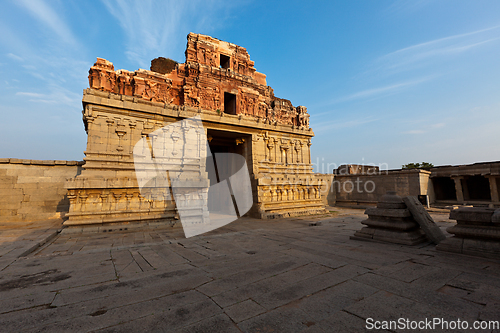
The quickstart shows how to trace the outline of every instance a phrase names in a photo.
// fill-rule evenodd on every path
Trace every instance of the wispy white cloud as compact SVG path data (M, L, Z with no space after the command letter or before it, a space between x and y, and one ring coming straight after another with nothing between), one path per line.
M106 0L104 3L111 14L117 19L126 35L128 42L126 53L129 60L139 63L141 67L146 68L148 67L145 59L150 52L161 52L161 54L167 52L168 44L174 42L177 28L182 16L183 9L185 6L183 1L169 1L161 2L141 1L139 2L123 0Z
M46 96L44 94L28 92L17 92L16 95L19 96L25 96L35 98L41 98Z
M73 107L78 107L79 102L81 98L80 94L78 94L67 89L65 89L59 86L49 86L50 93L21 92L17 92L15 95L30 102L41 103L54 104L58 105L62 104L67 105Z
M374 60L370 65L370 69L355 76L358 81L380 81L382 77L386 83L388 76L418 69L417 78L411 79L409 75L406 75L406 81L397 81L392 84L387 84L353 93L348 95L325 102L321 106L350 101L365 99L371 99L395 94L424 82L434 79L444 74L440 69L436 71L435 67L427 71L429 75L418 78L418 76L425 75L421 68L427 65L440 64L449 60L451 56L460 54L500 40L500 25L487 28L440 38L412 45L386 54ZM422 1L420 5L426 5L427 1ZM414 6L409 3L403 6Z
M85 49L73 35L69 27L65 22L63 15L58 14L62 9L55 6L58 2L46 2L42 0L21 0L8 5L22 7L26 22L31 16L41 23L38 27L41 33L37 34L26 33L7 20L0 21L0 47L9 51L6 55L10 66L16 69L15 75L24 82L25 89L31 89L25 85L28 81L35 87L34 81L38 83L36 89L43 93L45 97L38 96L37 102L51 103L60 97L61 104L76 103L72 105L78 107L80 98L75 100L68 89L73 89L80 94L81 90L86 84L86 74L90 64L81 59L85 53ZM32 101L35 96L21 95L16 96L25 97L24 101ZM26 75L36 78L36 80L29 80Z
M12 53L8 53L7 56L8 57L14 60L22 62L23 61L25 60L21 57Z
M432 40L403 48L387 54L378 58L374 63L374 70L379 73L384 72L387 74L393 74L403 71L415 69L417 67L437 61L447 60L450 56L459 54L476 48L482 45L491 43L500 39L500 26L494 26L488 28Z
M410 130L402 133L407 134L423 134L427 132L423 130L422 130Z
M461 34L454 35L425 42L414 45L389 53L387 56L394 54L401 53L412 50L418 50L430 46L438 46L444 42L456 40L459 40L465 37L481 34L482 33L500 28L500 25L495 26L470 32Z
M385 12L392 14L398 15L403 14L411 14L424 8L428 5L434 1L432 0L396 0L390 5L386 8Z
M393 94L402 91L402 90L422 83L434 78L434 76L425 77L413 80L396 83L391 85L387 85L380 87L367 89L342 97L333 100L328 103L332 104L355 100L373 98Z
M437 124L432 124L431 127L436 129L438 128L442 128L446 126L446 123L435 123Z
M380 120L380 118L368 117L362 117L364 118L346 120L342 121L336 120L325 122L319 124L315 124L314 129L316 133L323 132L329 130L335 130L349 128L354 128L360 126Z
M210 33L219 24L225 21L225 13L223 9L229 5L221 1L183 1L173 0L159 1L145 0L141 1L123 0L102 0L111 14L117 19L127 38L126 55L130 61L137 63L143 68L148 68L152 59L159 56L175 56L182 53L185 46L185 36L189 31L196 32ZM182 59L175 59L182 62Z
M59 36L62 42L75 46L77 43L77 41L68 25L64 21L56 12L55 10L42 0L19 0L15 2L25 8L32 16L51 29L55 35Z
M367 98L379 95L393 92L409 86L412 86L425 81L426 80L416 80L412 81L409 81L381 87L364 90L350 95L340 99L342 101Z
M409 130L402 133L405 134L409 134L414 135L423 134L434 131L443 129L446 125L447 124L443 122L437 123L430 123L429 125L429 120L423 122L425 123L419 126L423 127L424 128ZM417 121L411 121L410 122L414 123Z
M86 53L85 49L73 35L62 15L58 15L54 7L54 2L48 3L41 0L22 0L13 2L12 6L20 6L26 14L34 17L43 24L40 26L41 34L23 34L22 30L16 29L13 24L7 24L8 21L0 22L0 45L10 52L5 55L10 59L15 60L17 64L11 62L11 66L18 66L28 74L46 83L46 87L59 84L64 89L66 77L80 84L85 82L85 74L90 64L82 60L82 55Z

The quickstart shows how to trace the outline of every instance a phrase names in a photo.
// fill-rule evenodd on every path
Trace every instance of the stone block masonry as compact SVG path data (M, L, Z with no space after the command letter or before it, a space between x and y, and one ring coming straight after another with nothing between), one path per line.
M325 211L320 192L321 178L313 173L310 155L311 138L315 135L309 125L309 115L305 106L293 106L290 101L276 97L271 87L267 86L265 75L257 72L245 48L204 35L190 33L187 37L186 61L163 74L152 70L115 70L112 62L99 58L89 71L89 88L83 92L83 119L88 136L84 169L80 175L66 184L71 207L65 225L74 227L163 222L175 224L176 204L169 194L167 183L159 184L157 178L146 184L148 196L144 196L144 186L140 190L135 168L135 145L143 139L149 140L151 147L167 137L163 149L167 154L161 163L167 163L170 176L159 175L166 179L176 173L181 175L183 190L182 197L193 209L193 214L201 214L211 207L213 198L202 199L209 187L217 182L213 179L209 182L205 156L206 143L196 140L188 144L186 138L196 130L199 139L205 138L212 153L231 153L243 156L248 166L253 196L253 204L248 214L261 218L271 218L321 213ZM185 128L169 131L170 125L198 116L204 124L202 130ZM145 145L140 155L145 157L152 153ZM233 172L236 166L230 164L221 167ZM190 154L194 156L190 159L184 158ZM205 207L198 206L204 200Z
M491 208L467 207L461 207L450 212L450 218L457 221L456 225L448 228L447 231L453 235L453 237L448 238L437 246L437 250L464 254L492 258L500 258L500 209Z
M431 180L433 189L431 199L431 203L441 206L460 205L470 205L495 208L500 208L500 161L486 162L465 165L443 166L431 168Z
M323 199L325 203L331 206L356 207L369 207L376 206L379 198L386 194L387 191L394 191L401 197L409 196L428 195L429 178L430 172L425 170L383 170L370 166L362 166L366 168L361 172L347 173L348 168L339 168L340 171L335 170L334 174L320 174L325 184L321 189Z
M70 161L38 160L32 160L1 158L0 163L0 223L31 221L64 218L69 209L69 200L67 196L67 191L64 187L67 180L76 177L81 171L84 162Z
M413 217L402 198L397 195L395 191L388 191L387 194L383 195L378 203L376 208L369 208L364 212L370 217L361 222L365 227L355 233L351 238L357 240L369 240L385 242L408 245L416 245L427 241L425 234Z

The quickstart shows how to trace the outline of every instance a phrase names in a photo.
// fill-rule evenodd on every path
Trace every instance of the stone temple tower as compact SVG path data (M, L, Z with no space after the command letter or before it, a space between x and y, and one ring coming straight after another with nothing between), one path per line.
M264 218L303 215L325 211L320 196L320 181L313 173L310 155L311 139L314 135L309 125L309 116L305 106L294 107L290 101L275 97L272 87L267 86L265 75L256 71L245 48L204 35L191 33L187 36L186 63L170 62L170 66L162 66L161 59L153 61L151 70L140 69L135 71L115 70L112 62L99 58L89 71L89 87L83 93L83 120L88 136L85 161L81 174L66 184L70 201L69 219L64 224L68 226L93 227L140 223L160 223L175 221L179 204L171 194L172 172L176 172L179 188L183 188L184 203L193 208L193 216L203 215L203 207L210 207L212 197L192 194L195 189L205 193L208 187L221 180L207 176L207 164L202 157L221 152L239 154L244 158L250 179L252 199L249 215ZM134 156L138 142L144 139L144 156L154 155L154 142L158 143L158 133L172 143L169 156L162 163L169 163L170 178L161 182L158 177L148 182L137 178L137 160ZM202 124L191 131L182 127L180 121L195 118ZM233 165L220 165L217 169L234 170Z

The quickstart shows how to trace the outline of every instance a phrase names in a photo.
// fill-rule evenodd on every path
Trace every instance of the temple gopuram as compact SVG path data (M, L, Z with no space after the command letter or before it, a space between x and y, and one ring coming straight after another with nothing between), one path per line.
M266 75L257 72L245 48L204 35L191 33L187 36L186 63L178 63L162 58L153 59L151 70L140 69L135 71L115 70L112 62L99 58L89 70L89 87L83 93L83 120L88 137L83 172L66 183L70 205L66 226L88 227L121 223L155 223L174 222L177 214L176 202L166 189L174 180L160 186L155 180L143 186L149 187L146 195L140 190L134 163L134 148L141 139L153 140L162 127L166 136L180 144L163 163L173 163L172 168L182 171L182 183L186 190L184 203L198 207L209 205L211 198L189 194L189 188L205 188L215 181L207 182L205 161L196 160L196 153L187 162L184 155L175 152L207 152L202 140L193 146L193 141L182 140L190 130L180 126L168 126L198 116L203 125L189 135L205 138L212 154L222 152L239 154L244 157L250 178L253 202L247 214L264 219L323 213L325 211L320 194L320 179L313 173L310 155L311 138L315 135L309 125L309 115L305 106L294 107L290 101L276 97L271 87L267 86Z

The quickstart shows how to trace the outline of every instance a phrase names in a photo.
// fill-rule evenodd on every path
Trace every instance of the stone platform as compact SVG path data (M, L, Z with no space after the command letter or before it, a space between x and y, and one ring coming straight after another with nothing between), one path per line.
M368 208L365 212L369 217L361 223L367 226L356 232L350 239L359 240L377 241L408 245L415 245L427 241L425 234L418 224L413 218L402 198L392 191L388 191L387 194L383 195L378 203L376 208Z
M436 318L467 321L471 326L475 320L498 320L500 292L500 261L451 253L438 252L433 245L424 244L411 247L402 245L349 241L349 235L360 229L364 211L329 208L333 213L316 217L263 220L243 218L208 234L185 239L181 231L150 230L85 234L61 234L44 246L24 257L14 258L3 268L0 283L0 319L2 331L45 332L126 332L149 331L183 332L364 332L367 318L378 320L395 320L402 318L421 320ZM443 230L453 224L445 212L431 216Z
M438 250L472 255L484 257L500 258L500 209L490 208L464 207L450 211L450 219L456 220L457 224L448 228L447 231L453 235L453 237L448 238L437 246Z

